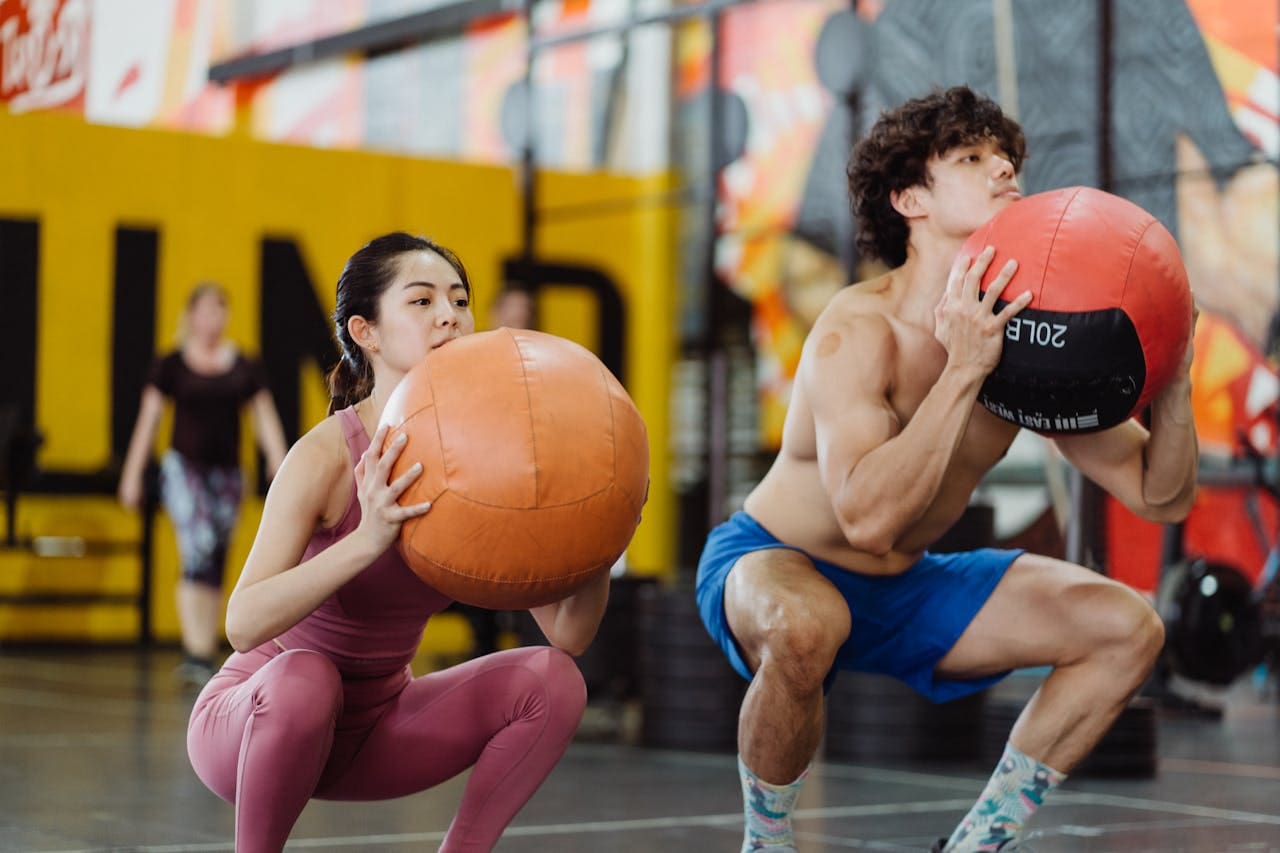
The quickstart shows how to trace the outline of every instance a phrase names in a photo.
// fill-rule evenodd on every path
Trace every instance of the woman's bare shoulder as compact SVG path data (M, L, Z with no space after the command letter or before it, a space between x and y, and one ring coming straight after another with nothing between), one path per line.
M289 476L308 492L320 527L331 527L339 521L347 511L354 486L352 471L357 460L352 458L343 424L336 415L330 415L302 436L289 452L278 476Z
M330 415L312 428L298 439L289 450L279 476L287 476L305 481L309 486L324 489L324 495L344 477L348 477L352 466L342 425L337 416Z

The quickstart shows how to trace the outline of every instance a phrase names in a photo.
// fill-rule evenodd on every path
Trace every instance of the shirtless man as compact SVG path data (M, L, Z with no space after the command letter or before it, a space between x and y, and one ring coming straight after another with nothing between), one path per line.
M911 101L882 116L854 152L849 177L859 222L859 247L892 265L892 272L841 290L819 317L804 346L778 459L738 513L711 532L698 570L697 597L703 620L736 669L751 682L740 715L738 743L746 820L744 850L794 851L790 814L822 734L824 690L841 669L891 674L933 701L947 701L987 687L1016 668L1050 666L1053 670L1023 710L994 775L972 810L936 851L1012 850L1023 825L1046 795L1097 743L1147 676L1164 642L1160 617L1135 591L1080 566L1024 552L991 550L937 556L924 550L960 517L981 477L1004 455L1019 430L976 403L979 388L1000 357L1005 323L1030 302L1026 293L995 314L991 305L1017 270L1013 260L1003 267L983 302L978 284L993 255L989 247L975 258L957 257L965 238L1018 197L1017 174L1026 149L1021 129L993 103L959 86ZM1184 518L1195 496L1197 449L1190 403L1190 343L1176 380L1153 401L1150 432L1134 420L1099 433L1056 438L1057 447L1081 472L1143 518L1168 523Z

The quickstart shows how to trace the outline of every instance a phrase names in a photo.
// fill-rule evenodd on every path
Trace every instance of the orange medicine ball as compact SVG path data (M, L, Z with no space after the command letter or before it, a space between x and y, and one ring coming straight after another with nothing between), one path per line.
M399 547L407 563L422 580L457 601L495 609L525 609L559 600L610 568L628 546L638 524L648 485L648 445L644 423L624 388L592 353L577 344L549 334L506 328L464 336L434 351L407 374L388 400L381 421L390 427L384 448L402 431L409 439L393 470L392 480L420 461L424 472L399 499L404 505L432 501L431 511L402 525Z
M996 311L1025 291L1032 291L1032 302L1007 324L1001 359L978 395L985 407L1005 420L1045 433L1090 432L1111 427L1140 412L1174 378L1191 334L1191 294L1187 275L1174 237L1154 216L1128 200L1093 188L1072 187L1029 196L1008 206L970 236L961 252L972 259L988 244L997 250L981 284L983 293L1009 258L1018 260L1018 269L996 304Z

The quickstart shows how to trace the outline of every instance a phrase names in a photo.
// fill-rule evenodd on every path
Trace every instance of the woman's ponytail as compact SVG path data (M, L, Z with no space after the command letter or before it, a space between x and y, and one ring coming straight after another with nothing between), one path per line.
M372 384L372 370L358 349L355 358L359 360L359 368L353 367L351 357L344 354L335 367L331 369L326 378L330 396L329 415L355 404L369 394Z

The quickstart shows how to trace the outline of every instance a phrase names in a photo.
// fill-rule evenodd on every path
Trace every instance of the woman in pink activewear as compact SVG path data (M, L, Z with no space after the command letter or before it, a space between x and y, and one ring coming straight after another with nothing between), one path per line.
M389 471L403 444L394 444L380 456L385 430L377 427L386 398L405 373L432 350L474 330L469 280L455 254L423 238L397 232L374 239L350 257L338 282L334 321L344 357L330 377L332 414L293 446L270 487L255 541L227 607L226 632L236 651L198 696L188 727L188 750L195 772L214 793L235 805L236 849L242 853L280 851L308 799L375 800L423 791L473 767L442 851L487 851L553 768L570 742L585 706L586 688L571 655L583 652L597 633L608 595L608 574L567 599L531 611L552 645L500 652L415 679L409 668L428 618L450 602L412 573L393 546L404 520L427 513L429 504L399 506L397 499L421 472L416 469L389 483Z

